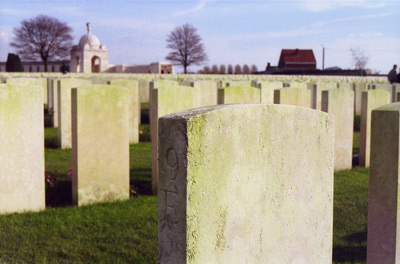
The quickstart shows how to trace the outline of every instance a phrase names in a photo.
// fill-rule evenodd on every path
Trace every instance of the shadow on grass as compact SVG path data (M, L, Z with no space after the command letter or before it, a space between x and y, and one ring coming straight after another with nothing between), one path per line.
M56 186L52 188L46 187L46 207L56 208L63 207L72 206L72 182L68 180L59 180ZM133 193L130 194L136 196L141 195L152 195L151 176L151 169L134 169L130 170L131 178L130 183L131 191L133 188Z
M151 169L147 168L140 168L138 169L131 169L130 172L131 179L130 182L131 188L133 188L135 194L138 195L152 195L151 176Z
M366 260L367 246L338 246L333 248L333 261L336 262L347 262L345 263L352 262L365 262ZM351 243L358 244L362 244L367 242L367 231L359 232L343 237L343 239Z
M45 148L52 149L57 149L58 147L58 139L56 138L46 138L45 141Z
M344 263L365 262L366 260L366 250L367 250L366 246L339 246L333 248L333 261L336 263Z
M58 181L56 186L52 188L46 188L46 207L50 207L55 208L61 207L72 206L72 182L70 181Z

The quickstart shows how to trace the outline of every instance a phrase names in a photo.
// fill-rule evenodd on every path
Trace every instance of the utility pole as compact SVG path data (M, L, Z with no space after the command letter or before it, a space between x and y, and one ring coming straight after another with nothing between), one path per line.
M322 70L324 70L325 55L325 48L321 43L322 49L323 47L322 58Z

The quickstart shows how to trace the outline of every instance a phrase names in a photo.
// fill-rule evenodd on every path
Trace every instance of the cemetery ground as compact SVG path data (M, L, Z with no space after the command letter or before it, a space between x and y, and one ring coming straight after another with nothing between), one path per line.
M151 148L147 105L142 105L142 119L140 144L130 145L130 162L131 196L129 200L78 207L71 206L71 181L68 177L68 171L71 166L71 149L57 149L57 128L45 128L45 167L54 181L54 186L46 185L46 204L48 209L43 212L0 215L0 263L157 263L157 197L151 195ZM351 170L336 172L334 180L334 208L333 263L366 263L367 218L368 168L355 167ZM359 132L354 134L354 154L358 153L358 144ZM359 117L354 121L359 124Z

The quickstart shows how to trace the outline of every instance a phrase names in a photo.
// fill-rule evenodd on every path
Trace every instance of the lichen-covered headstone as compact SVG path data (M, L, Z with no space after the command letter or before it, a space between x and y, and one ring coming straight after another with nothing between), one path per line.
M150 128L152 147L152 190L153 194L157 194L158 178L158 119L163 116L176 112L201 107L201 100L200 89L197 87L193 87L178 85L176 86L169 86L150 89Z
M141 110L140 107L139 96L139 92L138 81L134 80L124 79L115 79L108 82L112 85L116 85L125 87L129 89L129 144L135 144L139 143L139 123Z
M149 103L149 80L147 79L139 79L138 83L139 89L139 91L140 103Z
M91 84L90 80L82 79L77 79L67 78L65 79L59 79L56 81L57 91L57 95L58 97L56 101L58 104L57 110L58 108L58 146L63 149L72 147L72 142L71 119L71 89L77 87Z
M158 227L159 263L332 263L332 257L334 126L332 117L323 112L295 106L251 104L253 105L228 105L197 109L173 114L160 118L159 135L160 139L159 162L160 174L158 206Z
M274 100L274 90L277 89L283 88L283 83L279 81L261 81L263 82L258 82L256 83L256 87L260 88L261 98L261 103L268 103L272 104Z
M218 104L227 104L250 103L260 103L261 101L261 89L256 87L246 86L237 86L229 87L230 86L218 89Z
M347 169L352 169L353 141L354 117L353 113L354 105L354 93L351 89L345 88L338 88L336 89L332 89L322 92L322 111L326 112L333 115L335 120L335 171Z
M365 83L359 82L355 82L353 85L354 97L354 113L356 116L360 116L361 115L361 111L362 93L363 91L367 91L367 87Z
M371 130L371 154L368 197L368 227L367 250L367 264L394 263L400 263L399 253L400 247L400 238L399 234L400 218L399 203L400 199L399 184L400 175L399 164L400 157L399 153L400 123L400 103L382 106L372 111Z
M207 80L198 80L194 81L184 81L180 82L180 85L195 87L199 89L200 89L201 101L201 106L212 106L217 105L218 85L219 84L215 81Z
M310 90L303 88L284 88L280 89L276 89L274 92L274 104L283 104L297 106L301 106L310 108L311 106L311 94Z
M39 87L32 87L29 85L19 85L1 84L0 87L0 200L0 213L8 213L26 211L37 211L45 208L44 147L43 94L43 89Z
M371 128L371 111L376 108L390 103L391 97L390 93L386 91L376 89L362 92L362 102L361 104L362 108L361 112L360 131L360 137L359 160L359 165L365 167L369 167L370 159L370 150Z
M73 204L82 205L96 202L117 200L129 198L129 142L128 125L129 121L128 106L128 101L129 93L127 88L118 86L106 85L96 85L92 86L72 88L72 192Z

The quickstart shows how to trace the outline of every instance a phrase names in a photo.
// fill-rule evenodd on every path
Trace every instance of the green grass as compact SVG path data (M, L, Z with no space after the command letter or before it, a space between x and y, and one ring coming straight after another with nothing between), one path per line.
M38 213L31 213L6 215L0 216L0 263L155 263L157 258L157 197L147 196L132 199L125 201L81 207L71 207L48 210Z
M353 155L357 155L359 154L360 142L360 132L354 132L353 137Z
M336 172L334 180L334 218L333 257L334 263L365 263L366 259L367 224L367 213L368 179L369 169L360 167L356 167L351 170Z
M0 216L0 263L157 263L157 197L148 195L151 191L151 143L146 141L130 146L130 171L131 185L135 192L135 196L126 201L100 204L82 207L71 207L71 182L66 175L71 165L71 149L63 150L50 148L57 137L57 129L51 128L45 128L46 141L45 161L46 170L53 171L58 170L60 175L57 187L52 189L47 188L47 203L52 207L62 207L56 209L50 208L42 212L5 215ZM368 169L356 167L354 169L335 173L334 200L333 263L366 263ZM145 137L149 137L149 124L142 124L140 128L144 133ZM354 152L358 152L358 142L359 133L355 133L354 138Z

